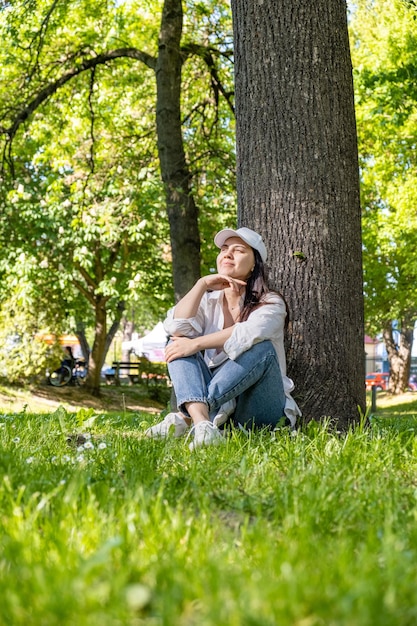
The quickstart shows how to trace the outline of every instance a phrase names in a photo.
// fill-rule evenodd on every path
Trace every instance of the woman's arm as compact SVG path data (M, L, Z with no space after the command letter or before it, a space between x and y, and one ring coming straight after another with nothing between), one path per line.
M229 339L233 331L233 326L213 333L192 338L182 337L172 337L170 342L165 350L165 358L168 363L178 358L189 356L195 354L200 351L208 349L215 349L222 350L225 342Z
M204 278L204 277L198 280L193 287L176 305L174 309L174 319L187 319L195 316L198 310L202 297L208 288Z
M226 288L230 288L238 292L240 288L246 284L244 281L232 278L226 275L218 274L213 274L202 277L198 280L193 287L176 305L174 311L174 319L188 319L196 316L201 300L205 292L209 290L213 291L218 290L222 290Z

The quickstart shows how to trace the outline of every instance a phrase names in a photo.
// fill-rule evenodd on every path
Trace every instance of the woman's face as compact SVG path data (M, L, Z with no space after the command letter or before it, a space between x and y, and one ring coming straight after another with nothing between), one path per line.
M247 280L253 270L255 263L254 253L251 247L238 237L230 237L224 243L217 258L217 265L218 273L225 274L238 279Z

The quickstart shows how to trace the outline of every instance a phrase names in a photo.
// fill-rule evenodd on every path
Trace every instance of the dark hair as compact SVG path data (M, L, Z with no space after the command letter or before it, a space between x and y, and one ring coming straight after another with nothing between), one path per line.
M271 292L268 285L265 266L260 254L257 250L252 248L253 252L254 252L255 264L251 274L247 280L243 307L238 321L242 322L247 320L252 311L265 304L263 301L266 295ZM287 313L285 325L287 326L288 322L288 305L281 293L275 292L283 299Z

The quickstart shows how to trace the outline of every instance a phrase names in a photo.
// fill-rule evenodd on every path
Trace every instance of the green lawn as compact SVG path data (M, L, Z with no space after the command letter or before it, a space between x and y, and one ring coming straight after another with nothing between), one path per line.
M142 436L146 426L157 418L148 413L120 411L109 413L84 408L73 414L62 408L43 414L3 412L0 416L1 518L0 587L0 624L7 626L160 626L309 626L416 625L417 621L417 410L413 398L396 405L380 396L370 427L360 426L344 435L313 424L294 435L284 429L274 440L268 432L247 437L235 432L224 445L190 452L183 440L151 441ZM87 435L84 445L76 436Z
M376 401L376 408L375 415L381 417L404 418L413 417L417 416L417 392L410 392L397 396L391 396L384 392L377 392ZM367 401L369 408L371 405L371 394L367 394Z

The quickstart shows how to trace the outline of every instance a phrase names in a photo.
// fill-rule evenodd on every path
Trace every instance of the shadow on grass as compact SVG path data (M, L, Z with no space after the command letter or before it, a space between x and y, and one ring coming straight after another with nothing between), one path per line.
M83 408L106 412L123 410L129 412L141 412L158 413L166 408L170 395L170 389L159 389L144 385L132 385L124 384L120 386L110 385L103 385L100 390L100 397L95 397L81 386L68 386L57 388L45 383L40 385L23 388L22 386L2 385L0 391L0 409L20 411L26 403L32 412L42 412L52 410L61 405L70 410Z
M63 398L65 401L88 407L107 409L115 409L125 404L127 409L136 410L137 408L162 409L166 405L165 396L169 397L169 393L155 388L148 388L144 385L132 385L124 384L120 386L108 385L103 385L100 390L100 396L97 398L81 387L75 387L53 388L52 386L46 385L37 388L33 393L46 397L57 399Z

